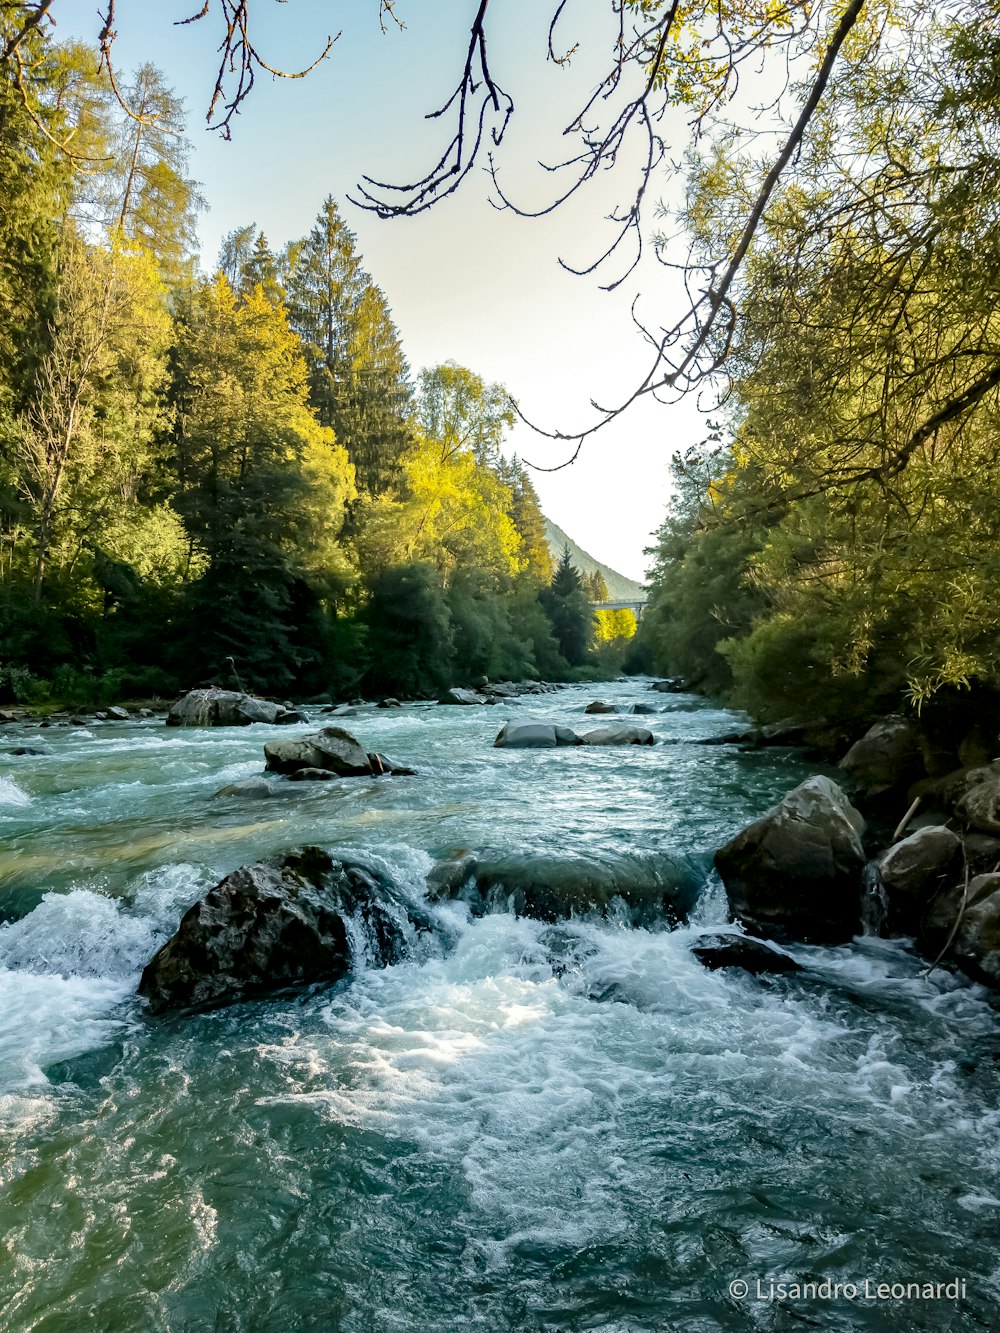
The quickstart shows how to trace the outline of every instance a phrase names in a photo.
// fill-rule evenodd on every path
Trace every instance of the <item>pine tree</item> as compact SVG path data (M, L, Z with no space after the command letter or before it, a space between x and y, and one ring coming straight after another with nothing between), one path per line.
M501 466L500 476L512 493L511 517L524 545L525 557L528 563L527 574L541 586L548 585L552 580L554 568L546 533L546 526L537 493L529 476L515 455L510 462Z
M390 483L410 440L411 392L408 367L385 298L363 269L355 237L344 222L332 197L326 198L310 235L289 245L286 255L286 285L290 322L304 343L309 375L310 400L322 424L332 427L355 465L359 488L370 494L382 493Z
M586 660L594 632L593 613L579 573L573 565L569 549L566 545L551 584L539 592L539 600L549 619L561 654L571 666L582 665Z

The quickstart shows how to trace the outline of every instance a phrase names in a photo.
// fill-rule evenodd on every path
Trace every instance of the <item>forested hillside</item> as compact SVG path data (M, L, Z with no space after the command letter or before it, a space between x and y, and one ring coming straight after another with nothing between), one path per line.
M594 600L630 601L642 602L646 595L643 586L603 564L583 549L550 519L546 518L545 522L547 542L554 559L558 559L564 550L568 548L575 568L588 580L594 580L595 574L600 576L600 584L594 583L595 590L604 594Z
M334 200L328 197L292 242L274 248L252 221L228 235L212 271L203 272L193 254L200 191L189 177L182 108L158 70L146 64L124 90L128 116L99 72L97 52L81 44L53 45L35 28L20 41L21 65L4 64L0 97L0 698L27 702L160 692L213 680L280 692L431 691L478 676L558 678L597 669L595 625L574 571L557 583L535 490L522 465L500 453L513 413L505 390L453 361L411 374L386 294L374 281ZM0 16L0 38L15 20Z

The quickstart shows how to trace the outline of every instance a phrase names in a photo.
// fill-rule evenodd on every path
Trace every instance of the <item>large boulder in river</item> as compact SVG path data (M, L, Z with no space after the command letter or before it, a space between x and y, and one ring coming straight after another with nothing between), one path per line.
M374 771L368 754L350 733L339 727L329 726L301 738L280 739L266 743L264 749L266 770L288 775L303 769L327 770L338 776L371 776Z
M865 825L863 818L832 779L818 775L803 782L760 819L749 826L716 853L715 864L721 876L733 914L758 933L808 941L847 941L859 930L861 874L866 858L861 840Z
M584 714L613 714L617 712L616 706L602 701L593 701L586 706L584 710Z
M901 717L888 717L877 722L847 751L839 765L850 777L864 796L873 797L906 787L924 774L923 760L916 731L909 721Z
M139 987L154 1012L181 1007L209 1007L321 981L334 982L352 968L352 938L363 937L369 961L384 966L404 955L407 945L406 914L365 866L335 860L321 848L307 847L287 855L242 868L230 874L186 912L175 933L144 968Z
M533 851L467 856L438 864L428 875L428 892L431 899L455 899L465 902L476 916L499 910L550 922L581 915L624 912L633 925L652 926L667 921L673 924L683 921L695 905L703 885L703 872L682 859L665 856L611 855L557 856Z
M911 930L918 929L925 904L960 872L962 861L962 844L956 834L943 825L923 827L889 848L878 860L878 871L889 899L893 924Z
M962 914L951 952L961 968L969 975L993 987L1000 987L1000 873L975 877L969 885L965 908Z
M494 741L494 748L552 748L565 745L578 745L581 739L569 728L555 724L539 723L515 723L507 722Z
M650 745L655 744L655 737L648 729L632 725L621 725L598 728L587 732L579 737L580 745L597 746Z
M447 705L462 705L466 706L481 705L493 702L483 694L475 690L455 687L446 691L440 698L439 703Z
M242 726L257 723L289 723L301 720L302 715L271 701L256 698L240 692L210 688L190 691L171 706L166 719L167 726L195 727L220 726Z

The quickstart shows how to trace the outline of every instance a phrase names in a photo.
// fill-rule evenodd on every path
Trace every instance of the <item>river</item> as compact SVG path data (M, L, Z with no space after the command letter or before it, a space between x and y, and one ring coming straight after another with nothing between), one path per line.
M1000 1325L1000 1028L995 1000L982 988L922 962L905 942L863 938L844 948L792 948L806 972L769 979L703 969L688 948L698 931L725 920L724 897L710 873L711 851L813 770L796 752L692 745L738 720L691 696L658 696L635 680L489 708L365 708L345 723L364 745L419 769L417 777L291 785L272 800L214 798L216 789L261 770L263 741L309 728L166 729L161 720L42 730L7 725L0 734L0 1218L0 1328L21 1333L347 1330L579 1330L988 1329ZM641 876L668 867L705 885L692 924L633 929L621 916L548 925L499 912L474 920L458 902L433 908L438 929L409 960L298 996L153 1021L134 995L140 970L191 902L234 866L307 842L365 857L415 899L433 862L460 851L519 853ZM534 717L580 727L591 697L657 704L655 748L500 751L491 742L506 718ZM965 1298L872 1296L875 1283L944 1283L965 1280ZM831 1280L857 1292L784 1298L767 1284ZM41 756L9 756L18 743L46 750Z

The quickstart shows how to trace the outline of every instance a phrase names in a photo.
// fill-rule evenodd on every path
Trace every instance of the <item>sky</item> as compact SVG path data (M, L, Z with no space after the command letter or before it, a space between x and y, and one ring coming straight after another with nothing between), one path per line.
M610 406L622 400L648 369L651 350L632 320L632 302L650 328L670 323L681 296L675 282L650 254L617 292L600 291L600 279L570 275L558 262L585 265L608 246L611 233L603 215L635 185L635 154L625 153L616 172L596 180L581 196L548 218L526 219L493 207L488 175L475 170L456 195L417 218L384 221L347 201L362 175L401 183L422 175L447 143L444 122L423 119L444 101L458 80L475 4L470 0L396 0L405 28L380 32L377 0L252 0L258 50L272 66L294 70L312 62L329 36L341 32L328 59L306 78L290 82L261 75L227 142L202 128L217 66L218 17L175 27L199 7L193 0L117 0L115 58L123 72L147 60L159 66L187 105L193 150L189 169L209 204L199 223L202 265L213 268L222 236L235 227L256 222L275 249L308 231L325 196L332 193L357 238L366 268L386 294L413 370L452 359L507 387L528 419L546 429L573 432L594 422L591 399ZM641 580L649 563L644 551L665 514L670 456L705 435L704 418L693 400L668 407L645 399L585 444L576 463L557 472L532 474L546 513L597 559ZM580 45L568 67L545 62L550 2L505 0L494 21L490 57L495 76L514 98L516 109L499 164L504 190L524 206L536 207L550 198L554 178L537 163L557 161L568 141L559 134L606 69L614 33L608 0L577 0L561 26L563 46ZM519 424L507 446L532 464L551 468L568 458L573 446L550 441ZM93 0L56 0L57 36L94 39L100 27ZM681 182L665 168L652 198L676 207ZM646 237L659 223L651 208Z

